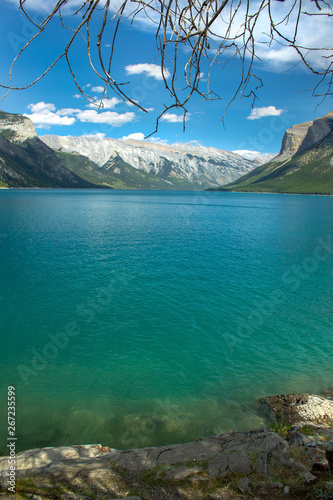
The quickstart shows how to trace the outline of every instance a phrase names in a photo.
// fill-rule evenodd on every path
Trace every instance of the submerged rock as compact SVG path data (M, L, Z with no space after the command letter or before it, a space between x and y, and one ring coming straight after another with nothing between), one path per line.
M295 394L272 396L260 400L261 404L270 412L274 419L287 425L294 425L304 421L316 423L324 423L333 424L333 401L330 397L326 397L318 395L311 395L303 393L301 394Z
M63 487L80 496L83 487L91 497L101 500L118 497L155 499L194 498L228 498L230 489L231 498L282 498L281 494L299 500L306 490L306 498L315 498L318 492L322 498L329 498L331 487L327 480L333 468L333 429L329 426L333 415L333 400L328 397L299 394L293 394L267 398L263 402L277 420L289 428L289 440L264 427L248 432L233 431L183 444L122 450L114 449L98 444L29 450L16 454L16 479L29 478L24 487L29 489L33 481L35 490L44 499L53 498L47 493L57 485L59 496ZM6 490L8 477L8 457L0 457L0 489ZM207 497L205 488L220 488L216 495ZM196 496L201 487L202 495ZM313 420L304 422L304 418Z

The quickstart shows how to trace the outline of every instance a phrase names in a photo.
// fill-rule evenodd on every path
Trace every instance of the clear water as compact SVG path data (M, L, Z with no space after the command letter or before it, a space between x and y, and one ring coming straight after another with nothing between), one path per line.
M124 448L185 441L234 429L246 430L263 424L265 420L255 400L266 395L301 391L316 392L332 388L333 316L332 280L333 276L333 197L199 192L147 192L84 190L0 190L1 337L0 350L0 383L1 402L0 449L5 451L7 434L6 413L6 389L8 385L16 386L18 449L57 445L99 442L112 447Z

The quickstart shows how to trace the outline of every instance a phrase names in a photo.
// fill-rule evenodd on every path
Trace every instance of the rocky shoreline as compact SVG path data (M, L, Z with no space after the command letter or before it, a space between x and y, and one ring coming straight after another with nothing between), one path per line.
M216 500L221 499L251 499L255 500L294 499L333 499L333 392L327 392L321 395L297 394L274 396L259 401L273 422L270 429L262 428L247 432L229 432L221 435L199 439L191 443L126 450L111 449L99 444L38 449L21 452L16 457L16 495L8 495L8 457L0 457L0 498L30 498L34 500L49 499L95 499L100 500L125 498L133 500L194 499Z

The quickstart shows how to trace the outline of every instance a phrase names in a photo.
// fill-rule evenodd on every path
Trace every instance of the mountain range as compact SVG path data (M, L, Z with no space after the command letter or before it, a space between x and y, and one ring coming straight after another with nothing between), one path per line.
M280 152L275 158L226 186L222 186L217 190L244 192L261 192L319 194L333 194L333 110L324 116L315 120L296 125L287 130L284 135Z
M101 139L88 137L66 137L50 135L38 137L33 124L26 116L0 112L0 187L41 187L143 189L183 189L190 190L214 187L233 181L256 167L256 163L233 153L218 149L184 144L170 146L143 141L128 141L105 138Z
M333 194L333 111L318 119L293 126L285 132L279 154L265 164L257 166L258 162L246 159L236 154L219 149L183 144L166 145L146 141L120 140L108 138L59 136L51 135L37 136L33 123L26 116L0 112L0 187L36 187L77 188L202 190L207 189L228 191L327 194Z
M101 175L106 184L116 188L167 189L202 189L228 183L249 172L256 166L254 162L243 158L236 154L222 150L186 144L169 145L153 143L148 141L120 140L109 138L100 138L45 135L40 139L55 151L69 169L74 171L90 182L99 183ZM69 156L65 157L63 153L83 156L91 162L92 170L83 172L78 161Z

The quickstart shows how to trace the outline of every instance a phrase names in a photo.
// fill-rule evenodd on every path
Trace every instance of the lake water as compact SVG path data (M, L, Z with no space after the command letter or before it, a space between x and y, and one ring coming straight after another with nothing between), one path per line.
M84 190L0 190L1 337L0 362L1 423L0 450L7 449L6 390L9 385L16 387L18 450L42 446L97 443L120 448L182 442L232 429L247 430L262 425L265 421L256 400L267 395L302 391L317 392L332 388L333 316L332 280L333 276L333 197L209 192L159 192Z

